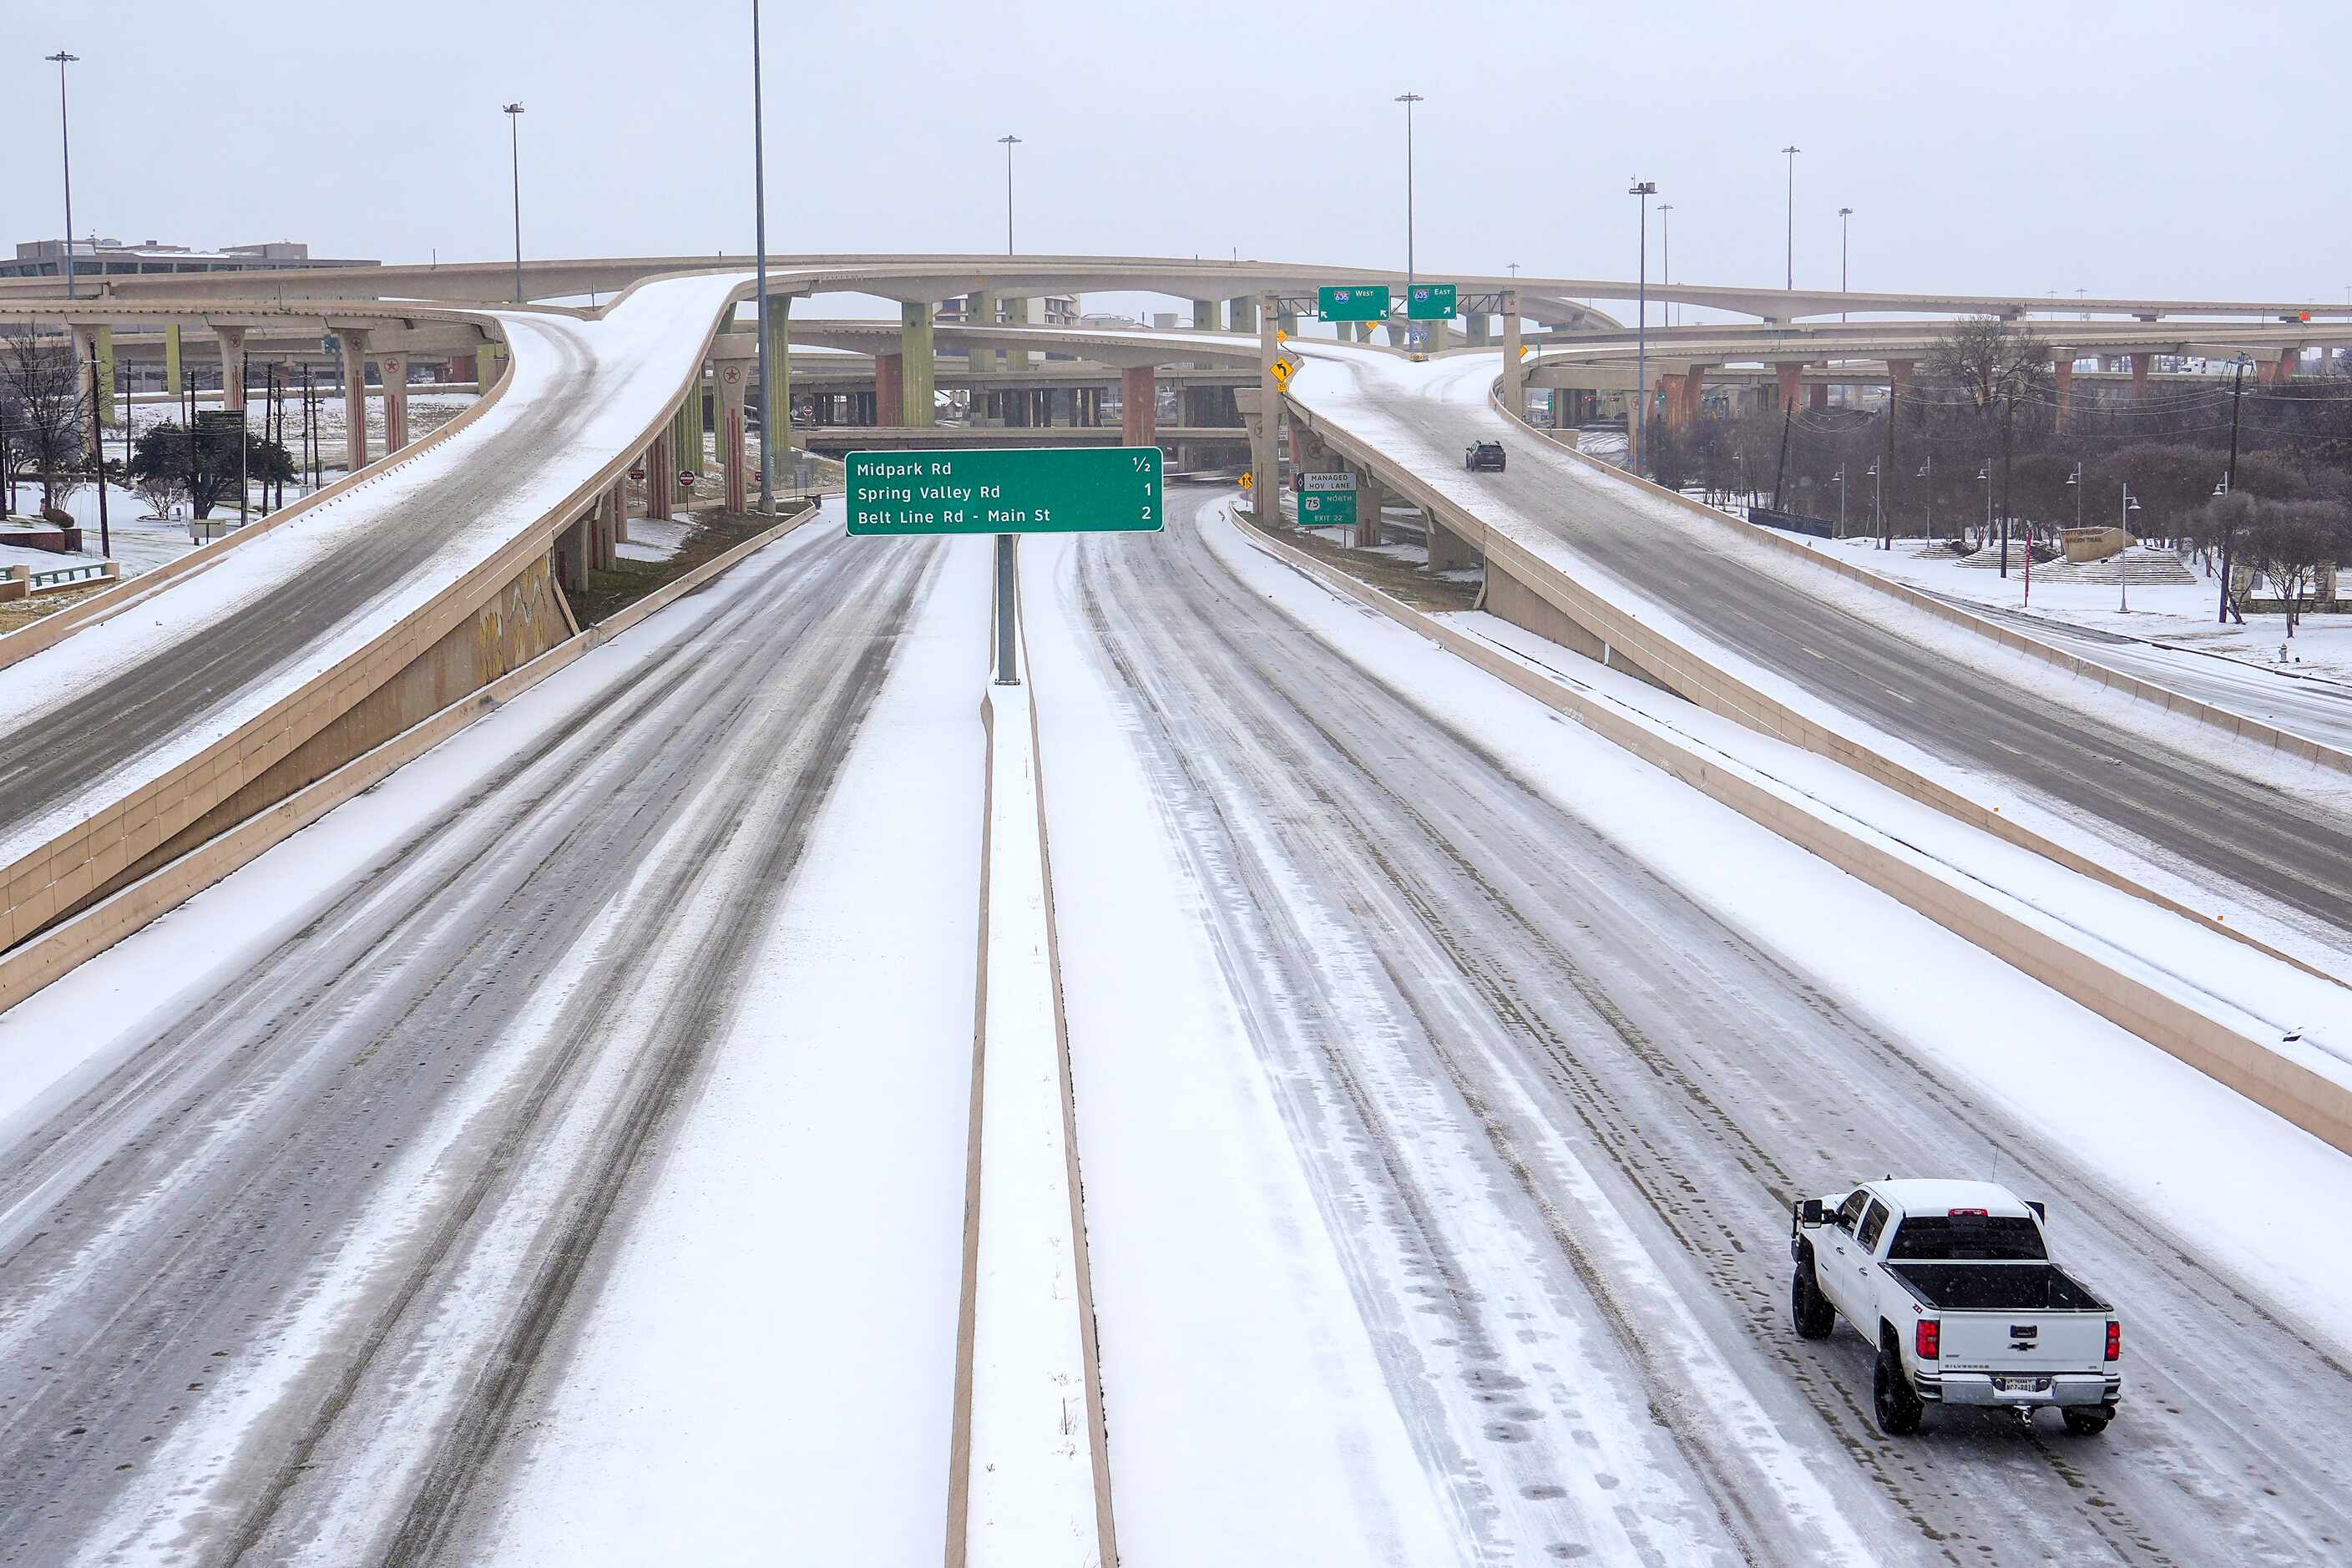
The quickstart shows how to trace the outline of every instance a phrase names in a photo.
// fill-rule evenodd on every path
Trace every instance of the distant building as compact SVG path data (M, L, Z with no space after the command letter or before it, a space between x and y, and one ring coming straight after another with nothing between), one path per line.
M71 242L76 278L285 270L289 269L379 266L376 259L312 258L306 243L281 241L205 250L152 240L130 246L115 239L94 237ZM17 243L14 261L0 260L0 278L64 277L64 246L52 239Z
M1048 326L1075 326L1079 317L1079 300L1074 295L1045 295L1038 298L1033 305L1031 324ZM943 323L961 323L966 321L969 303L969 296L957 296L940 302L935 311L935 320Z

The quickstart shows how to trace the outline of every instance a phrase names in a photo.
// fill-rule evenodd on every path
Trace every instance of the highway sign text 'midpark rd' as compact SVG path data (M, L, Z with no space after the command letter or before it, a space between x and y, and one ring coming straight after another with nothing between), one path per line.
M845 459L847 531L852 536L1098 531L1156 531L1162 527L1162 454L1158 447L851 452Z

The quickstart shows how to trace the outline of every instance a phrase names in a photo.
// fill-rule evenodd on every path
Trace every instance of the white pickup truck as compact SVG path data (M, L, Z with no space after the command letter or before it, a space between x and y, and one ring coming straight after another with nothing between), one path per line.
M2114 1419L2121 1387L2119 1321L2108 1303L2048 1259L2042 1204L2025 1202L1992 1183L1893 1178L1794 1205L1791 1312L1797 1334L1812 1340L1829 1336L1841 1315L1879 1348L1874 1375L1874 1408L1879 1426L1892 1436L1915 1433L1929 1402L2010 1408L2025 1423L2043 1405L2059 1407L2069 1433L2095 1436Z

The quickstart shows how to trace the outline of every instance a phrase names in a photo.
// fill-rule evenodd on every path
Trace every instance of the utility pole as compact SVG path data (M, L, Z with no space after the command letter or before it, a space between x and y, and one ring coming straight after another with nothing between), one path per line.
M1801 150L1792 143L1781 150L1788 156L1787 241L1787 266L1785 288L1793 292L1793 160Z
M100 405L99 361L93 354L89 374L92 441L91 451L98 489L99 516L101 534L101 556L110 557L110 535L108 512L107 487L102 441L98 433L97 419Z
M1639 303L1637 317L1637 391L1634 414L1629 425L1629 456L1632 470L1637 477L1642 473L1648 405L1646 387L1646 217L1648 198L1657 191L1655 182L1636 180L1627 193L1638 197L1641 218L1637 289Z
M520 306L523 300L520 222L519 118L526 110L520 102L510 102L502 106L502 111L509 118L510 134L510 164L513 211L514 302Z
M1009 133L996 139L1005 149L1005 202L1006 222L1006 255L1014 255L1013 189L1013 149L1023 139Z
M72 250L74 227L71 203L69 134L66 67L79 60L79 56L62 50L44 59L58 65L61 142L63 174L65 225L63 260L68 299L78 298L75 264Z
M775 385L771 366L770 310L767 285L765 224L763 110L761 58L761 0L751 0L755 177L755 222L758 363L761 395L760 487L761 511L772 514L774 509L771 435L780 416L788 430L790 426L790 407L780 410L774 406Z
M2242 352L2233 361L2232 414L2230 452L2221 493L2234 493L2234 468L2239 444L2242 402L2242 378L2250 357ZM2233 530L2226 521L2222 531L2218 621L2226 626L2231 614L2231 547Z

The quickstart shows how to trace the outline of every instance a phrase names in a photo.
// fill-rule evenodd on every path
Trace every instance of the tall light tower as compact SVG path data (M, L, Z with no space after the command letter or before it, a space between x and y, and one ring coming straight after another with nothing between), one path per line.
M1640 476L1648 404L1646 389L1646 217L1649 197L1656 193L1655 182L1635 180L1627 192L1639 199L1641 217L1637 281L1637 393L1633 416L1629 422L1629 456L1633 474Z
M1801 150L1791 143L1780 151L1788 157L1787 195L1787 265L1785 289L1793 291L1793 159Z
M519 127L519 119L525 110L520 102L510 102L502 106L502 111L509 118L510 134L510 167L513 209L514 302L520 306L523 301L520 223Z
M1005 148L1005 182L1007 256L1014 255L1013 190L1013 149L1023 139L1009 133L996 140Z
M1663 282L1671 286L1671 227L1670 216L1674 205L1663 203L1657 207L1661 215L1662 238L1662 262ZM1671 328L1675 323L1675 304L1670 299L1667 302L1667 320L1664 324Z
M1394 100L1405 105L1407 126L1406 170L1407 261L1407 307L1409 311L1412 288L1415 279L1414 239L1414 177L1413 105L1424 100L1423 95L1409 91L1396 97Z
M79 58L61 50L44 59L58 65L61 143L63 168L65 225L63 260L68 297L78 298L75 266L72 250L73 224L71 203L69 136L66 67Z
M1850 219L1854 211L1851 207L1843 206L1837 211L1841 221L1841 293L1850 291L1848 267L1849 250L1848 245ZM1842 323L1847 320L1847 312L1841 311Z
M762 513L773 513L773 476L771 438L780 412L786 430L790 429L790 408L777 409L771 362L770 310L767 284L765 224L763 109L761 57L761 0L752 0L751 23L755 174L755 224L758 359L761 401L760 483L760 503Z

